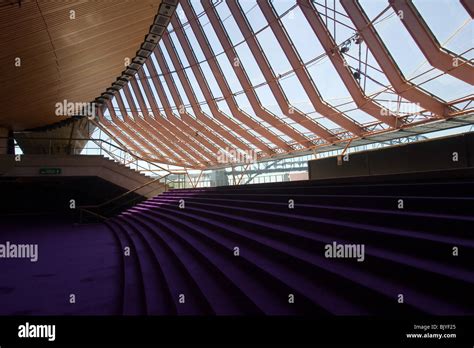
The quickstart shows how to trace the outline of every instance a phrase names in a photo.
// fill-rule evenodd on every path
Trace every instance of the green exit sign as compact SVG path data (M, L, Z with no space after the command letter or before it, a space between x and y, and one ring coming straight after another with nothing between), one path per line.
M59 168L40 168L40 175L57 175L61 174L61 169Z

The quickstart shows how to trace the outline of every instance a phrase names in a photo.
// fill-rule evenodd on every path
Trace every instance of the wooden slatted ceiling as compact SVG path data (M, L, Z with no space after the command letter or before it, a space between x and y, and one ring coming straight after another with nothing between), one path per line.
M52 124L63 119L55 115L55 104L64 100L71 102L89 102L104 92L125 68L124 63L126 57L132 59L143 41L156 14L161 0L21 0L21 6L8 4L16 1L11 0L0 3L0 126L20 130ZM21 58L21 67L15 67L15 57ZM75 10L75 19L70 19L70 10Z

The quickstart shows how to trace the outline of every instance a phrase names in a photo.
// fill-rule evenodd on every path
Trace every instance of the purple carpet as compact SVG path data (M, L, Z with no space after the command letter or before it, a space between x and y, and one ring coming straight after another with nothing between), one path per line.
M0 259L0 314L165 315L366 315L405 316L420 314L447 315L473 315L474 309L474 182L446 182L391 184L319 185L313 182L295 182L287 184L174 190L146 201L101 224L77 225L44 219L33 224L12 219L0 223L0 242L39 244L38 262L23 259ZM70 294L75 294L75 303L70 303Z

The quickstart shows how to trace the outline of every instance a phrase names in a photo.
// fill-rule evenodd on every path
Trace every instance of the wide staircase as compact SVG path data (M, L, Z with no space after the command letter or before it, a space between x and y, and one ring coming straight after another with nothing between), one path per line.
M121 312L127 315L182 315L209 314L226 315L255 314L280 315L373 315L408 316L420 314L449 315L474 315L474 180L469 177L448 179L407 179L308 181L286 183L198 189L172 190L145 201L106 222L116 237L122 250L130 247L130 256L123 256L123 300ZM364 259L326 257L326 247L335 243L364 245Z

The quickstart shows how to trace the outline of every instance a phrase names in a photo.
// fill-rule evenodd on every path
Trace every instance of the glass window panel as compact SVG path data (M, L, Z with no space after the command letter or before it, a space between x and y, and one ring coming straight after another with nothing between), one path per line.
M121 120L123 121L122 111L121 110L118 105L116 98L113 98L111 101L112 106L114 111L115 111L115 115Z
M324 117L317 113L315 113L311 115L311 118L315 119L319 125L329 130L340 129L341 127L337 124L330 120ZM315 117L317 115L320 117Z
M268 109L272 111L274 113L281 116L282 115L282 111L279 107L277 102L269 86L265 84L255 89L255 91L260 102L263 106L263 107Z
M137 99L133 89L132 88L130 84L124 88L128 88L128 89L130 92L131 97L132 97L134 109L141 115L141 109L140 111L138 101ZM131 107L129 104L129 108L131 111ZM124 89L120 90L123 91L123 90Z
M306 19L306 18L298 7L292 10L292 15L287 15L282 18L283 23L291 40L296 48L303 62L306 62L324 53L324 52L318 40Z
M220 55L222 56L217 57L218 63L222 71L223 75L223 76L226 80L232 92L235 93L241 91L243 89L238 79L233 66L225 55Z
M190 105L190 102L186 94L180 79L177 73L172 73L171 75L176 87L178 91L178 94L179 96L182 101L183 105Z
M187 67L189 66L189 63L180 43L175 32L171 32L169 35L172 43L176 52L178 57L180 58L182 66L186 68Z
M151 106L147 98L140 79L138 79L136 80L142 96L144 100L145 104L147 108L147 110L142 111L145 112L151 112Z
M414 3L418 11L439 43L455 53L460 54L468 50L472 49L474 33L474 24L469 15L459 1L443 0L415 0ZM463 27L454 38L451 36Z
M204 102L205 98L193 72L190 68L186 69L185 68L185 73L188 78L191 88L195 95L199 103Z
M154 97L155 102L157 105L160 111L164 110L160 99L154 84L152 79L151 79L149 71L146 66L147 65L143 65L143 67L146 77L147 75L148 84L151 90Z
M279 80L279 82L290 104L295 106L298 105L303 105L310 102L308 97L305 91L296 75L292 74L284 77Z
M445 74L441 71L437 69L434 69L427 74L413 80L417 84L421 84L420 87L424 89L446 101L449 101L463 97L473 93L473 87L469 84L452 76ZM433 76L439 76L434 79L425 83L422 82L429 80Z
M236 47L236 51L238 55L239 60L246 72L248 77L250 80L252 85L255 86L265 81L265 79L256 61L247 44L247 42Z
M240 42L244 41L244 38L241 32L226 3L222 2L219 6L216 7L218 17L224 24L225 29L230 37L231 42L235 45Z
M256 2L252 0L243 0L239 2L241 10L252 28L253 32L257 32L267 25L266 19Z
M262 124L262 126L270 130L277 135L282 135L282 133L271 125L271 124L258 117L257 114L251 106L249 101L246 95L245 94L241 94L235 97L238 104L239 108L256 121Z
M273 1L272 4L273 8L274 8L276 13L280 16L281 16L291 8L295 6L296 4L296 0L282 0L278 1ZM293 16L289 13L288 14L290 17Z
M185 28L184 33L186 36L194 54L195 54L197 60L200 62L205 60L205 57L202 51L195 35L190 25L187 25Z
M206 14L202 14L199 18L199 22L203 30L208 43L209 43L211 51L216 55L222 54L223 49L217 36L214 31L213 27L210 23L208 18ZM190 3L195 7L200 7L200 1L191 1Z
M274 35L270 28L266 28L256 36L261 47L276 75L281 74L291 70L291 66L286 57L278 41Z
M216 80L212 71L207 62L204 62L200 64L201 68L204 76L207 81L211 91L212 95L216 98L222 97L222 93Z
M366 124L377 122L379 122L379 120L377 119L365 112L356 107L357 108L352 108L352 110L348 112L346 112L346 115L352 119L356 120L359 123L363 125Z
M108 120L108 121L112 121L112 118L111 118L109 109L107 107L103 113L104 118Z
M155 54L153 54L150 56L155 66L155 68L158 74L158 79L160 82L162 88L167 98L167 101L172 109L176 107L172 98L171 92L170 91L166 83L165 79L156 59Z
M128 101L124 93L124 91L122 88L119 92L124 106L125 106L125 110L123 110L127 115L131 116L131 111L130 107L128 103ZM125 88L127 88L126 86Z

